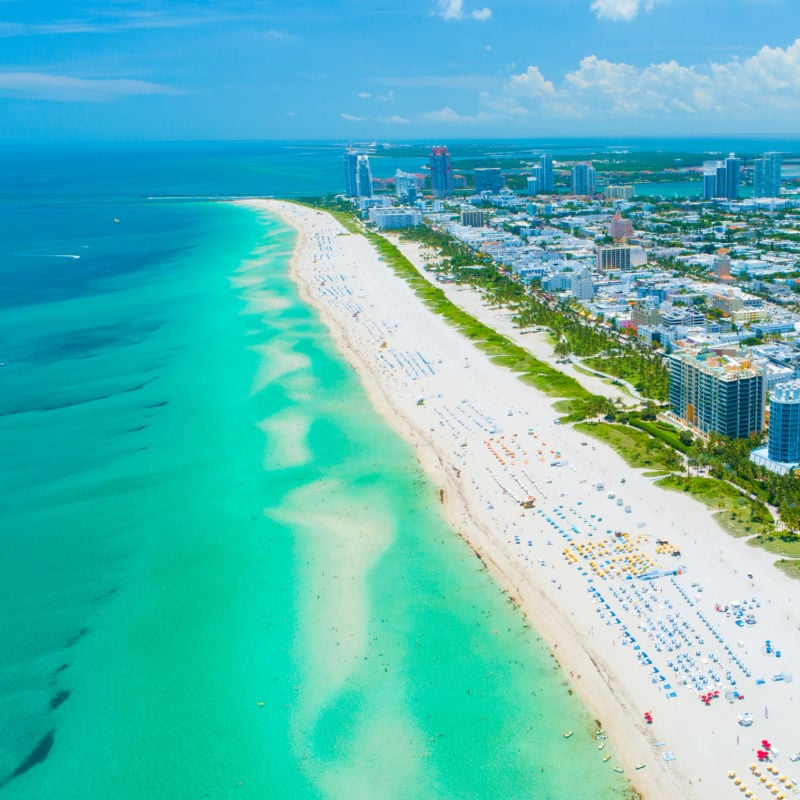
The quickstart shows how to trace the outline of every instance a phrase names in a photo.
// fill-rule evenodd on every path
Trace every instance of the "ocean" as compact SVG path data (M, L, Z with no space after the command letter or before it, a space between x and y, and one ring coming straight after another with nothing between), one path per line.
M358 380L286 274L295 234L271 216L210 198L250 195L302 196L340 189L340 149L332 145L236 144L13 148L0 156L0 524L0 795L1 800L150 800L154 798L397 798L572 798L577 792L600 800L627 797L628 785L597 755L594 724L537 636L442 517L434 488L417 466L412 450L374 413Z

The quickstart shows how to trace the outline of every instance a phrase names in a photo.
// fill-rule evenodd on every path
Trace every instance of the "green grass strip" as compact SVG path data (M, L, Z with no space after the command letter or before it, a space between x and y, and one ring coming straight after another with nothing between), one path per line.
M659 439L672 448L684 454L689 453L689 448L681 442L676 433L671 430L665 428L660 424L631 417L629 420L629 424L636 427L649 434L653 437Z
M376 233L362 229L344 214L333 212L335 217L350 231L364 236L375 248L381 258L399 277L403 278L414 292L427 307L442 317L479 348L488 354L492 361L513 371L525 382L553 397L579 399L589 399L592 395L573 378L562 373L537 359L524 349L493 329L481 322L449 300L442 289L431 284L393 243Z
M716 512L714 517L726 531L736 537L752 536L763 537L767 540L774 539L776 534L771 514L764 504L745 497L737 489L726 482L711 478L671 475L657 481L656 485L675 491L687 493ZM757 540L753 544L761 544Z
M631 427L603 422L581 422L574 425L574 429L608 444L632 467L657 471L670 471L680 467L679 457L664 444L652 438L646 433Z
M775 562L775 566L790 577L796 580L800 580L800 559L780 559Z

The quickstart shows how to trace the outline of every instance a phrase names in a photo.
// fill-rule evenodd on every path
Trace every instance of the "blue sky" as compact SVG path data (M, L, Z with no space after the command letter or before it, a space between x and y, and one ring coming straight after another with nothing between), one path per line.
M0 141L184 139L509 137L764 133L800 133L800 0L408 0L187 3L140 0L0 0Z

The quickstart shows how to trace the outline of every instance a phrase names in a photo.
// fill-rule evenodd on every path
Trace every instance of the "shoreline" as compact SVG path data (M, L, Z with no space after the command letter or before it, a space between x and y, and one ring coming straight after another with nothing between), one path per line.
M785 697L789 684L760 686L774 713L749 729L730 728L743 704L705 708L682 685L672 698L634 656L626 637L635 634L642 648L651 632L637 630L648 617L628 595L629 589L646 594L649 608L674 609L691 582L702 578L695 565L714 562L706 589L743 597L744 591L731 578L724 554L746 546L719 530L705 506L658 489L598 443L589 450L577 431L556 424L551 400L497 366L415 298L405 283L384 267L365 238L346 233L331 216L316 210L272 200L243 202L246 206L275 214L299 233L289 269L304 301L316 308L342 354L358 373L375 408L413 447L422 467L442 491L446 518L520 607L551 650L585 706L601 721L632 785L646 798L736 797L727 770L734 769L744 779L753 749L739 745L739 734L757 745L756 728L791 752L800 748L800 739L791 743L792 705ZM654 557L650 532L640 533L653 518L669 527L669 539L686 551L691 563L687 579L663 578L653 582L609 581L572 560L581 548L596 547L614 530L629 530L639 558ZM785 659L776 668L796 663L796 646L788 637L799 628L794 608L783 622L768 631L783 647ZM321 275L314 229L331 235L331 261L348 273L337 278ZM628 497L633 516L588 484L598 476ZM536 498L536 508L526 511L510 498L523 484ZM766 604L776 602L789 583L757 586ZM769 559L750 550L749 568L764 573ZM689 614L700 601L692 601L683 618L700 642L699 622ZM677 760L665 761L655 746L656 738L666 740ZM745 630L747 660L755 660L753 631ZM647 726L641 713L652 708L656 723ZM734 733L724 745L716 729ZM602 606L615 608L613 626ZM784 754L782 772L793 768ZM698 540L699 530L713 542ZM779 594L766 599L769 588Z

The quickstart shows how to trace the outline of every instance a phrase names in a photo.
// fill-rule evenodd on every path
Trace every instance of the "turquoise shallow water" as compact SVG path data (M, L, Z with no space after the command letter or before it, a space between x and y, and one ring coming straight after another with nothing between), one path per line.
M377 417L350 367L340 358L316 315L301 303L285 269L295 236L274 219L222 203L88 204L82 199L56 206L20 207L2 231L4 280L0 307L0 587L0 799L196 798L555 798L624 796L625 784L600 759L591 736L594 725L575 700L550 656L461 540L443 522L432 486L421 473L410 449Z

